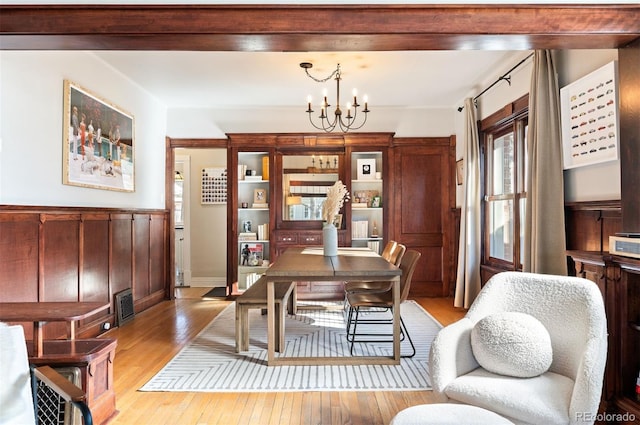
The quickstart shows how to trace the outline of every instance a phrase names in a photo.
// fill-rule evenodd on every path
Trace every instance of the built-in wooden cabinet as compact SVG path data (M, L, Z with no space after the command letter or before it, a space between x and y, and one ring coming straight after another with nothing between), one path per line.
M609 236L619 233L622 226L621 201L606 201L578 202L566 204L565 209L569 270L570 274L589 279L597 285L603 296L607 318L608 334L608 351L600 411L610 413L630 416L635 414L635 422L615 421L611 423L640 423L640 402L636 398L635 390L636 380L640 372L640 281L640 260L612 255L607 252ZM610 416L621 419L625 416Z
M291 247L322 245L322 221L319 213L326 189L339 179L346 185L351 197L340 212L338 238L339 246L372 247L380 252L388 240L394 239L424 254L413 278L412 292L414 296L449 296L455 274L454 266L449 260L457 246L455 231L451 231L455 213L455 137L396 139L391 132L342 134L228 134L229 141L228 162L230 192L228 198L229 227L228 242L228 284L231 293L242 291L256 274L262 273L282 252ZM298 282L299 299L343 298L342 282ZM259 224L268 224L268 237L249 236L262 246L264 259L269 263L243 265L242 249L249 241L243 240L242 233L256 233ZM264 189L268 204L254 208L254 191ZM246 175L248 170L256 170L256 176ZM247 232L246 221L251 221L251 230ZM263 177L268 166L268 179Z

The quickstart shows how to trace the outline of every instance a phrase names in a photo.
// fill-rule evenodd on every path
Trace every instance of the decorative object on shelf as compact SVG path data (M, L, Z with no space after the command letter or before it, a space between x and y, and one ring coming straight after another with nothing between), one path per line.
M380 208L381 206L381 197L378 195L374 196L373 196L371 200L371 207L374 208Z
M356 130L362 127L366 122L369 110L367 95L364 96L364 118L361 123L357 119L358 109L361 105L357 102L357 92L355 88L353 91L353 103L347 102L345 108L347 113L343 117L343 111L340 106L340 87L341 75L340 64L338 64L336 69L327 77L323 79L319 79L310 75L309 71L314 65L309 62L301 62L300 67L304 69L307 76L317 82L323 83L334 77L337 89L336 98L336 104L332 120L328 114L328 108L332 105L328 104L326 89L323 95L323 100L320 106L321 110L319 117L320 121L320 125L315 124L311 115L314 112L311 107L312 99L310 95L307 100L308 102L307 112L311 123L315 128L327 132L331 132L337 128L341 131L346 133L350 130Z
M266 190L267 189L261 188L257 189L254 189L254 193L253 208L268 208L268 204Z
M244 221L243 222L243 232L251 232L252 230L252 224L251 220L246 220Z
M357 180L374 180L376 175L376 162L373 158L371 159L357 159Z
M379 191L375 190L359 190L354 192L354 203L351 207L355 208L380 207L381 205ZM377 204L378 205L374 206L374 200L377 196L378 199Z
M210 168L202 168L201 189L201 204L225 204L227 201L227 168L221 168L214 167Z
M336 214L333 221L334 226L338 229L340 229L342 225L342 221L343 215L341 214Z
M377 224L374 220L373 225L372 231L371 233L371 237L375 238L380 236L379 235L377 225Z
M334 223L335 219L345 202L349 200L349 193L346 187L340 179L327 190L327 197L322 206L322 217L324 222L323 229L323 246L324 256L336 256L338 242L337 229Z
M261 266L263 262L263 244L258 242L254 242L250 243L244 243L241 245L240 258L240 266Z

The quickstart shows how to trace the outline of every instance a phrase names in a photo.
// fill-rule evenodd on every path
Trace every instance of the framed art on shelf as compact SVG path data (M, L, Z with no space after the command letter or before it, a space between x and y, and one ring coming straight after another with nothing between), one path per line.
M63 184L100 189L133 192L135 188L134 170L135 166L134 125L134 117L129 113L70 81L64 79L63 120Z
M254 198L253 202L255 207L258 205L266 205L267 203L267 198L266 189L262 188L256 188L258 189L254 189Z
M559 90L560 92L562 133L563 156L564 170L618 159L619 134L617 62L613 61Z
M370 159L357 159L357 180L374 180L376 173L376 161L374 157Z
M264 256L263 255L263 244L259 242L242 242L240 250L240 266L258 266L262 265Z

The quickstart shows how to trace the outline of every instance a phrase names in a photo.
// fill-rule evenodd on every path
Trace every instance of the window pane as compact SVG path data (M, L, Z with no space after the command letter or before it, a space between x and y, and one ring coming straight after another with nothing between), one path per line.
M494 139L493 144L492 165L493 195L512 194L514 191L514 138L513 131L501 137Z
M511 262L513 259L513 228L514 224L513 215L513 200L503 200L501 201L493 201L489 203L490 224L490 256L496 258Z
M526 191L527 184L528 162L528 146L527 142L528 130L528 125L524 125L523 141L523 145L521 158L523 158L522 163L523 163L522 167L523 177L521 180L523 182L523 186L521 188L520 192Z

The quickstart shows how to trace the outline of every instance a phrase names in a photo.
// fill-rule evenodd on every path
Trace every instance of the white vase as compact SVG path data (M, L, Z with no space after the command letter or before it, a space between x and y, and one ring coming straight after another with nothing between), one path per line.
M337 228L331 223L325 223L323 227L323 250L324 256L337 256L338 252L338 241Z

